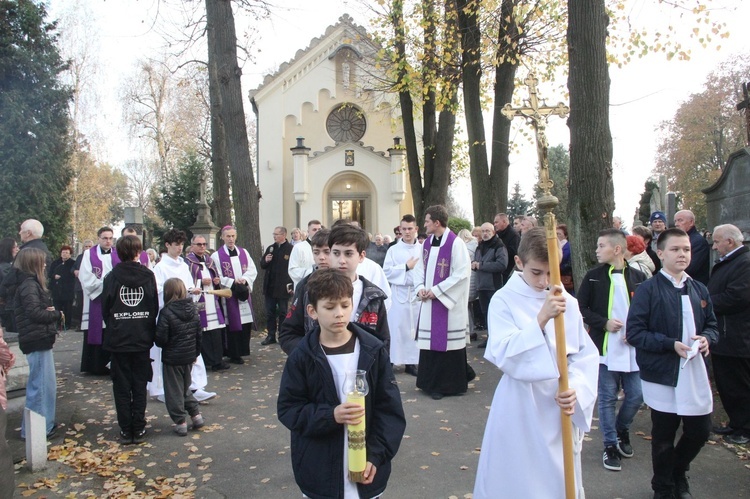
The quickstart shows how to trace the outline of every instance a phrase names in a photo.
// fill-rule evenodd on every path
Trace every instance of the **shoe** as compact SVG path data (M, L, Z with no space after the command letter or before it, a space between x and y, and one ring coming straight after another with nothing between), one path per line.
M231 366L227 363L223 362L222 363L212 366L212 370L213 372L217 372L230 369Z
M409 374L413 376L418 376L418 369L416 365L406 365L404 371L404 373Z
M208 400L214 398L217 394L214 392L207 392L203 390L200 389L193 392L194 396L198 402L200 402Z
M715 425L717 426L713 426L712 431L714 434L721 435L729 435L735 432L734 428L733 428L729 426L725 426Z
M482 349L486 348L488 340L486 338L485 340L478 344L477 347L477 348Z
M186 437L188 433L187 426L186 422L182 422L184 423L176 424L173 430L177 435L182 437Z
M121 430L119 434L119 438L120 442L124 445L128 445L133 444L133 437L132 433Z
M431 396L433 400L441 400L444 396L443 394L435 392L436 393L432 393Z
M474 332L470 334L470 341L477 341L478 337L478 334L475 332Z
M55 424L52 429L48 432L46 436L48 440L49 439L53 438L56 436L59 425Z
M618 437L617 448L621 456L626 458L630 458L634 456L634 451L631 445L629 437L629 433L626 429L617 433Z
M268 335L261 343L261 345L268 345L277 343L277 341L274 335Z
M243 365L245 364L244 360L241 358L230 358L229 362L234 364Z
M729 435L723 435L724 440L732 444L739 445L743 445L747 444L750 440L747 435L740 431L736 431Z
M202 428L205 424L204 420L201 414L200 413L196 415L191 417L192 421L192 429L195 430Z
M621 471L621 462L620 455L618 449L616 445L611 445L606 447L605 447L603 455L603 464L604 468L613 471Z
M675 487L674 494L675 499L692 499L693 496L691 495L688 480L686 475L683 474L674 476Z
M145 441L145 437L147 433L147 431L145 428L141 430L134 432L133 437L133 443L135 444L139 444L144 442Z

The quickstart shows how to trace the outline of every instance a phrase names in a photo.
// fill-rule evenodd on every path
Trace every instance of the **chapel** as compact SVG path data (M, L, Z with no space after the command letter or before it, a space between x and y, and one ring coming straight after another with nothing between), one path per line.
M316 218L329 228L337 219L346 218L358 221L367 232L391 233L404 214L413 213L405 153L399 141L403 134L397 93L387 91L377 58L378 47L364 29L345 13L336 24L328 27L323 36L313 39L306 49L298 51L293 59L281 65L275 73L267 76L259 87L249 92L250 101L257 120L257 149L258 183L260 191L260 227L262 236L269 236L275 226L306 228L307 222Z

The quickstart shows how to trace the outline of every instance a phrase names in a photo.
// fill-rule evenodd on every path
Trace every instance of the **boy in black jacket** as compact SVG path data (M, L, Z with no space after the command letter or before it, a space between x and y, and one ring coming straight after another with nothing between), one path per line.
M147 385L152 376L150 352L154 339L158 306L158 297L155 278L151 270L140 264L139 256L143 246L137 236L126 236L118 239L116 247L117 254L121 261L104 279L102 295L102 312L107 326L104 330L102 348L111 353L111 365L110 372L113 383L114 398L120 430L120 437L123 443L141 443L146 435L145 413L147 402Z
M639 371L633 347L625 342L627 332L625 326L631 299L637 288L646 278L644 273L628 266L623 255L627 247L625 235L618 229L611 228L600 231L597 243L596 256L600 265L588 271L581 283L577 296L580 310L584 321L589 328L589 334L599 350L600 359L598 385L598 407L600 426L604 446L603 467L613 471L621 471L621 456L627 458L633 457L634 453L629 437L629 428L643 401ZM621 385L624 390L625 397L619 411L616 411L617 395Z
M708 291L704 285L690 277L685 271L691 261L691 244L688 235L682 230L672 228L661 233L657 242L657 252L663 264L662 269L639 287L631 303L627 321L627 341L635 347L642 383L643 398L651 409L652 429L652 459L653 475L651 483L655 499L677 497L682 499L691 497L686 474L690 464L708 439L713 405L712 394L705 363L702 357L708 355L710 346L718 341L717 323ZM683 432L676 446L674 440L681 422L683 426Z
M353 286L353 303L356 304L351 311L351 316L346 319L354 322L384 342L387 349L390 344L390 338L385 301L387 297L383 290L357 273L358 265L364 260L368 243L367 233L361 229L348 224L342 224L331 229L327 244L330 249L328 264L331 268L340 270L351 279ZM314 323L307 314L306 289L301 280L297 287L292 305L281 327L280 340L282 350L289 354L305 334L309 332ZM314 250L321 247L314 245Z
M282 378L277 405L278 418L291 432L292 463L296 481L304 495L311 498L352 497L372 498L381 495L386 487L391 469L391 461L398 450L405 428L405 419L399 393L384 344L348 319L351 314L353 286L349 278L336 270L328 269L314 272L307 283L309 302L306 312L318 321L319 326L303 338L287 360ZM348 443L345 424L357 424L365 417L367 462L362 483L353 483L345 472ZM369 391L365 398L365 407L347 401L342 385L346 372L365 370Z
M164 284L164 306L159 315L156 334L156 345L162 349L162 376L164 383L165 403L170 416L175 424L174 432L179 436L187 436L187 417L191 416L193 429L204 427L204 421L199 409L199 405L190 388L192 382L191 369L201 352L201 338L202 328L197 308L191 297L187 299L187 289L180 278L170 278Z

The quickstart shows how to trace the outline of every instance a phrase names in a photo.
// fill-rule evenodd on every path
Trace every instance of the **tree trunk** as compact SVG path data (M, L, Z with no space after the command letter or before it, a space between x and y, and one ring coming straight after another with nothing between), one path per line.
M478 225L493 220L495 212L494 197L489 181L490 177L483 117L481 81L482 76L481 57L481 33L478 16L480 5L479 0L456 0L457 15L461 37L463 99L467 130L474 218L474 224Z
M214 223L220 227L232 224L229 171L229 165L227 161L227 155L224 124L220 117L221 103L219 92L217 61L214 57L209 63L209 87L211 138L211 158L213 185L213 201ZM211 38L215 36L215 30L208 30L207 36ZM216 40L209 40L208 44L211 48L216 46Z
M599 230L612 226L612 214L614 207L614 190L612 176L612 163L613 149L608 117L610 80L606 58L606 41L609 18L606 11L604 0L568 0L569 20L567 35L570 68L568 82L571 112L568 121L570 132L570 168L569 235L575 283L580 283L586 271L596 264L595 251Z
M206 17L209 47L208 48L209 66L215 65L217 78L210 80L210 84L218 84L218 115L225 133L226 155L231 172L233 197L239 201L235 204L236 224L238 235L238 242L246 248L258 265L262 247L259 226L259 193L254 179L245 119L244 106L240 80L241 70L238 65L236 48L237 42L231 0L206 0ZM263 288L263 274L260 273L254 285L252 295L256 323L261 322L264 309Z

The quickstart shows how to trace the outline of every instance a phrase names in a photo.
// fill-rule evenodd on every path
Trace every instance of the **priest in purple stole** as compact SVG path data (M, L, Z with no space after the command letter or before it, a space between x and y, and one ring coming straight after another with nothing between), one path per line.
M417 343L420 350L417 381L416 386L437 400L447 395L457 395L467 392L469 378L473 378L473 370L468 366L466 353L468 314L468 299L470 275L470 259L465 243L447 228L448 214L444 206L437 205L426 208L424 226L428 236L423 245L422 257L413 269L416 298L421 304L417 333Z
M197 300L201 324L203 331L201 345L201 350L205 362L215 370L221 370L224 351L225 320L219 297L211 294L203 293ZM209 291L220 288L220 279L218 271L212 259L206 254L207 244L206 238L201 235L194 235L191 242L191 251L185 259L194 282L204 291Z
M109 373L109 369L105 366L109 363L109 354L102 349L102 333L105 326L102 315L101 295L104 278L119 262L118 254L112 249L114 238L112 229L108 227L103 227L98 230L98 244L84 252L82 259L78 277L82 286L84 298L82 319L80 327L84 334L81 362L81 371L97 375L104 375Z
M238 364L242 357L250 354L249 346L253 319L252 305L250 296L254 282L257 276L257 269L247 250L236 245L237 232L233 226L225 226L222 230L222 238L225 244L210 256L219 272L221 285L226 288L232 289L233 297L224 300L224 306L227 329L225 348L225 355Z

